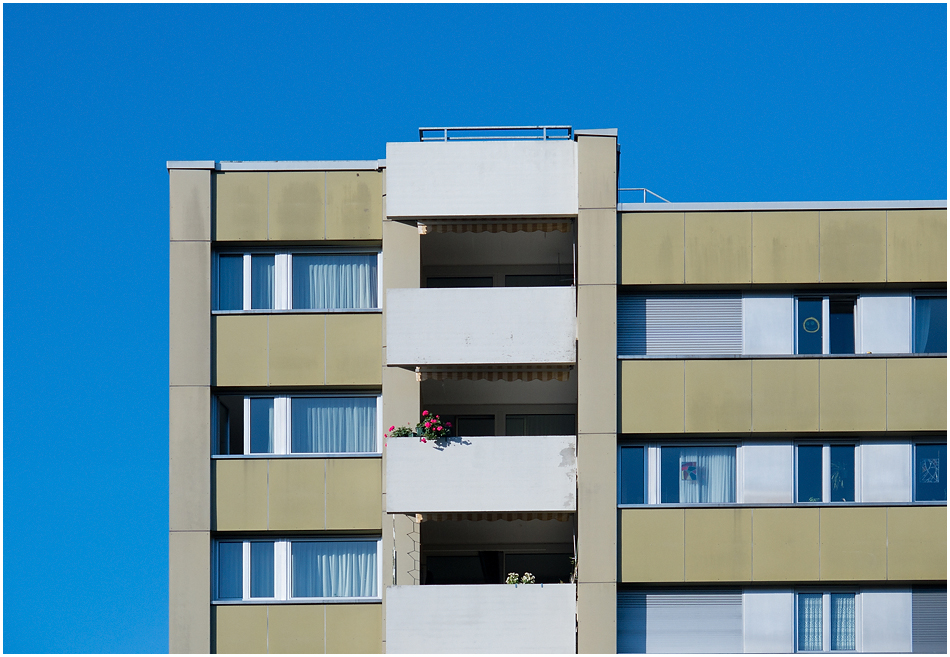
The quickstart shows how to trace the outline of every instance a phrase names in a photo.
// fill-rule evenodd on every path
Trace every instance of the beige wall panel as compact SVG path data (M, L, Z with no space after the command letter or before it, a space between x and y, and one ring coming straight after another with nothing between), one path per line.
M626 433L678 433L684 431L684 361L636 360L622 362L621 373L622 399L621 432Z
M621 284L684 284L684 213L632 213L622 215L621 226L622 239Z
M171 242L169 246L169 384L174 385L209 385L211 374L211 351L209 339L211 328L211 259L210 242Z
M616 476L617 448L615 433L605 434L582 434L578 435L577 466L578 579L582 582L616 582L616 533L617 529L616 502L617 491Z
M609 208L615 215L617 203L617 138L613 136L579 136L577 140L578 192L578 205L579 209L594 208Z
M263 654L268 652L268 608L263 605L219 605L215 607L216 621L216 654Z
M884 431L886 427L886 363L884 359L852 359L823 359L819 361L820 397L820 431Z
M325 173L312 171L286 171L284 172L270 172L269 177L268 206L269 226L269 240L324 240L324 195Z
M378 654L382 652L382 609L380 604L335 604L326 606L326 653L331 654Z
M268 172L228 172L213 175L215 190L214 239L220 241L247 240L266 240L268 235Z
M947 506L935 507L891 507L887 509L887 578L891 580L947 580Z
M269 461L268 484L268 530L305 530L324 529L326 524L325 489L325 459L273 459Z
M614 209L580 211L578 219L578 240L577 273L579 285L616 285L617 281L616 245L617 233L617 213Z
M404 426L408 424L414 425L419 419L421 400L420 383L416 381L414 372L405 369L392 367L383 367L381 371L382 389L382 425L386 434L390 426ZM386 491L386 440L384 439L382 471L382 488ZM382 357L385 361L385 352Z
M753 580L762 582L767 581L775 582L788 581L815 582L819 580L819 508L786 508L758 508L753 510Z
M752 360L752 430L758 432L819 431L819 364L817 360L786 360Z
M170 208L170 240L196 240L209 241L211 237L211 170L169 170Z
M326 240L382 240L382 177L379 172L363 171L358 172L340 171L326 172Z
M887 278L889 282L947 282L947 209L938 210L893 210L887 212Z
M176 532L169 533L169 653L208 653L211 648L210 584L211 580L210 551L210 532Z
M327 460L326 483L327 529L380 529L382 508L381 471L381 459L375 458L348 459L336 458Z
M382 353L382 316L378 312L367 314L331 314L326 316L326 385L381 385Z
M577 654L615 654L617 630L616 623L616 610L617 604L616 583L578 583L577 588Z
M221 315L215 317L215 386L264 386L268 384L268 315Z
M237 530L267 530L268 502L268 462L263 459L219 459L214 461L215 506L212 519L213 529L220 531Z
M752 415L751 360L686 360L685 365L685 427L687 432L747 432L751 430Z
M729 509L718 508L714 509L685 509L685 580L691 582L734 581L750 581L752 577L752 509L745 508Z
M886 211L821 211L820 216L820 268L821 282L884 282L886 277Z
M170 387L169 392L169 529L174 530L210 530L211 484L210 449L210 392L208 387Z
M803 212L754 212L752 219L752 236L753 240L752 255L753 283L819 283L819 213L815 211Z
M269 320L269 385L321 385L325 383L325 329L326 315L305 314L303 315L270 315Z
M616 433L616 370L617 366L616 351L616 285L581 285L577 292L578 298L577 321L578 349L576 374L578 383L578 430L582 433Z
M886 567L887 537L887 509L883 507L851 507L833 508L825 507L820 509L820 576L822 580L884 580L887 575Z
M750 212L718 212L714 213L685 213L685 283L692 284L752 283L752 221Z
M400 288L418 288L420 284L420 236L416 226L387 220L382 227L383 235L383 289ZM380 294L383 300L385 295Z
M947 430L947 358L904 358L906 359L887 359L887 431L916 430Z
M621 511L621 566L620 581L627 583L634 582L681 582L685 580L684 550L685 544L685 510L681 508L671 509L625 509Z
M325 653L325 605L270 605L268 609L268 652L279 654L292 654Z

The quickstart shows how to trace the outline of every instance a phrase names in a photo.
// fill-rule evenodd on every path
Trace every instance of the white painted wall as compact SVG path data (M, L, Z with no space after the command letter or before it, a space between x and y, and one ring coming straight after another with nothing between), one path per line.
M794 595L791 589L773 590L755 590L743 591L744 653L794 653Z
M386 155L387 179L387 212L389 217L508 216L529 215L576 215L578 206L576 160L576 144L572 141L514 141L431 142L388 143Z
M910 353L912 332L911 313L911 296L907 294L862 294L858 299L858 320L859 326L856 353Z
M865 652L912 652L912 592L908 590L876 590L862 589L860 594L862 619L858 626L863 627L863 645L859 647Z
M387 513L457 512L498 512L521 511L567 512L576 510L576 436L493 436L489 437L452 438L444 449L433 442L422 443L414 437L387 439L386 475L387 479Z
M794 305L792 295L744 295L742 299L743 327L743 355L777 355L794 353Z
M525 653L563 654L575 652L575 630L576 593L574 584L548 584L544 585L387 586L386 610L386 653L408 654Z
M793 447L791 443L744 443L739 450L740 476L738 490L738 503L793 503L794 472L793 463Z
M912 478L913 474L912 455L912 446L909 442L901 443L883 443L870 442L861 444L858 450L860 456L861 502L912 502Z
M573 363L576 359L576 330L575 287L513 287L511 288L387 289L386 307L387 365Z

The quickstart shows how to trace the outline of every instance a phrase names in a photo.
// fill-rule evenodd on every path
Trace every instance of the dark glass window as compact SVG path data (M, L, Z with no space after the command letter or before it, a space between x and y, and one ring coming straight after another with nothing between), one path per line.
M217 582L218 586L217 599L225 600L230 599L236 599L240 600L243 596L243 542L220 542L218 546Z
M832 445L830 449L831 463L831 502L853 502L855 485L854 470L854 445Z
M664 447L661 450L661 503L679 503L679 479L680 475L679 454L680 450L678 448Z
M461 288L484 287L493 287L493 278L489 276L487 277L427 277L426 284L428 288Z
M822 445L803 445L798 447L798 485L797 502L822 502Z
M573 274L557 274L549 275L505 275L505 287L529 287L552 286L569 286L573 285Z
M916 297L915 306L915 318L914 353L947 353L947 300L945 296L924 297Z
M854 320L855 298L848 299L830 299L830 354L855 354L854 335Z
M273 441L274 425L274 398L251 398L250 403L250 433L251 453L272 453L274 449Z
M219 259L218 276L218 310L243 310L243 255L220 255Z
M620 450L619 467L620 473L619 504L644 504L644 448L637 446L622 446Z
M511 436L521 435L528 436L555 436L572 435L576 433L576 427L575 414L524 414L522 415L506 415L506 435Z
M822 299L798 299L798 326L797 330L798 340L798 354L819 354L823 353L822 344Z
M915 501L947 501L946 467L947 449L946 444L917 444L915 451L915 480L916 488Z
M250 542L251 564L251 587L250 596L254 598L263 597L267 598L274 597L274 542L256 542Z
M252 255L251 260L251 309L274 309L275 273L275 255Z
M480 416L458 416L455 425L455 435L464 437L495 436L495 419L493 415L482 415Z

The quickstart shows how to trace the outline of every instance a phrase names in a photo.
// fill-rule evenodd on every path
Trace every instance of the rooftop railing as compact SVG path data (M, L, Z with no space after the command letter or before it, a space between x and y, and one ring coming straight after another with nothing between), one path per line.
M483 127L423 127L419 128L420 141L502 140L510 139L515 140L570 140L573 136L573 130L571 126L505 126Z
M649 190L645 188L618 188L618 192L642 192L643 203L647 203L647 196L648 194L656 198L665 203L670 203L670 201Z

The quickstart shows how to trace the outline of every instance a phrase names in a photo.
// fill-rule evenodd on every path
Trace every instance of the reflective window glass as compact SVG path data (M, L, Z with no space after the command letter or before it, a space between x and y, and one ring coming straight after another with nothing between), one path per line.
M946 444L918 444L915 448L915 501L947 501L946 465L947 451Z
M921 297L916 298L915 304L914 353L947 353L947 297Z
M803 445L798 447L798 473L797 502L822 502L822 445Z
M644 448L637 446L621 446L620 451L620 477L619 504L644 504Z
M853 502L855 485L854 470L854 445L832 445L830 449L831 459L831 502Z
M798 342L798 354L821 354L823 350L822 341L822 299L798 299L798 326L797 330Z
M220 255L218 261L218 310L243 310L243 255Z
M250 401L251 453L274 453L274 398L252 398Z
M830 299L830 325L829 346L831 354L855 354L854 334L855 330L854 321L855 299Z

